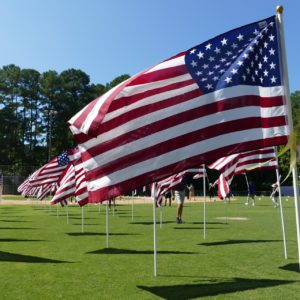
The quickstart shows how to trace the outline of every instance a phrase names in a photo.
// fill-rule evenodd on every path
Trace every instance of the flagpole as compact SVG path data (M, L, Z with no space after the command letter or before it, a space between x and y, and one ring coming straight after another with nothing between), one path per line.
M132 192L132 223L134 220L134 199L133 198L134 194L133 193L135 192Z
M276 16L277 22L280 34L280 43L282 54L282 68L283 70L282 75L284 86L285 94L288 110L289 123L291 134L293 133L293 125L291 107L290 94L288 74L287 60L286 56L285 41L284 37L283 18L282 14L283 10L283 6L277 6L277 12ZM295 208L296 222L297 238L298 252L298 256L299 272L300 270L300 220L299 222L300 216L300 212L299 207L300 209L299 196L299 190L297 184L298 175L297 172L297 165L295 164L292 169L293 179L294 198Z
M155 181L152 185L153 204L153 229L154 247L154 275L156 278L157 274L157 251L156 228L156 183Z
M67 224L69 224L69 209L67 204L66 207L66 212L67 220Z
M108 199L106 202L106 248L109 248L109 222L108 207Z
M246 172L244 173L247 187L247 203L246 201L247 205L249 205L249 196L250 198L249 191L249 185L247 177Z
M162 204L160 207L160 228L162 228L162 221L163 215Z
M278 185L279 199L280 214L281 218L281 223L283 239L284 247L284 256L286 260L287 258L287 250L286 241L285 228L283 212L282 203L281 186L280 182L280 178L278 169L276 169L276 176ZM278 164L278 158L277 160L277 166Z
M203 234L203 238L205 241L206 237L206 171L204 165L203 166L203 188L204 204L204 210L203 214L204 212L203 227L204 227Z
M84 206L80 207L82 208L82 232L84 232Z

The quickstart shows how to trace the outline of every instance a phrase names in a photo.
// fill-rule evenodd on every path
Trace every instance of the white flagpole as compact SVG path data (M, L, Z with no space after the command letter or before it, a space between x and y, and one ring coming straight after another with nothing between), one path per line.
M101 202L99 202L98 209L98 213L100 213L101 209L100 204L101 206Z
M162 228L162 224L163 214L162 204L160 207L160 228Z
M66 214L67 220L67 224L69 224L69 209L67 204L66 207Z
M277 6L277 12L276 17L279 30L280 34L280 43L282 54L282 68L283 70L282 75L284 87L288 110L289 124L290 130L293 134L293 125L291 108L290 93L288 75L288 69L287 64L284 34L283 21L283 15L282 17L283 7L281 6ZM293 178L294 200L295 206L296 224L297 234L298 256L299 272L300 270L300 220L299 222L300 216L300 208L299 195L299 191L297 183L298 177L297 170L297 166L295 165L292 170Z
M112 206L113 216L115 216L115 201L113 198L111 204L112 202Z
M56 205L57 209L57 218L59 218L59 216L58 205Z
M156 235L156 183L155 181L152 185L153 204L153 221L154 245L154 275L156 278L157 274L157 252Z
M133 222L133 201L134 191L132 191L131 194L131 222Z
M82 208L82 232L84 232L84 206L80 207Z
M249 205L249 196L250 198L249 191L249 185L246 173L244 173L247 187L247 201L246 199L247 202L245 204Z
M48 212L51 216L52 212L52 208L51 201L52 200L50 199L48 207ZM49 194L50 198L52 197L52 192L50 188L50 196Z
M204 204L204 210L203 227L204 231L203 232L203 238L205 241L206 237L206 170L204 164L203 166L203 188Z
M286 260L287 258L287 248L286 243L285 226L283 212L282 203L281 186L280 182L280 178L278 169L276 169L276 176L278 185L279 199L280 214L281 218L281 223L283 239L284 247L284 256ZM278 158L277 160L277 166L278 164Z
M106 248L109 248L109 221L108 206L108 201L106 201Z

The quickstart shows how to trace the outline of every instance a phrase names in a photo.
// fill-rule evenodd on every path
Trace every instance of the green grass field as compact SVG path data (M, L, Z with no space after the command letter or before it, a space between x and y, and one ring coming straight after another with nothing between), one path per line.
M48 207L38 203L31 206L0 206L0 299L182 299L300 299L300 274L298 270L298 261L294 205L292 199L283 201L284 208L287 242L288 259L284 259L279 210L272 207L270 198L266 197L258 201L255 207L244 206L245 199L240 198L228 205L222 202L206 203L207 219L206 241L203 238L203 203L186 202L183 214L184 224L175 224L175 206L163 208L163 223L160 229L158 209L157 214L158 222L157 226L158 276L153 277L153 229L152 204L134 204L134 218L132 222L132 205L118 205L114 216L110 212L109 219L110 231L109 248L106 248L105 221L105 206L92 205L84 209L85 220L84 233L81 232L81 207L69 207L69 224L67 224L65 208Z

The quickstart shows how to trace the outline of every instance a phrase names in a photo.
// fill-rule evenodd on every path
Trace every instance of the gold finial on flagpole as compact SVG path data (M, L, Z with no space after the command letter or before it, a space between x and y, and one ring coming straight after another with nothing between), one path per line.
M276 10L278 14L282 14L283 10L283 6L282 5L278 5L276 8Z

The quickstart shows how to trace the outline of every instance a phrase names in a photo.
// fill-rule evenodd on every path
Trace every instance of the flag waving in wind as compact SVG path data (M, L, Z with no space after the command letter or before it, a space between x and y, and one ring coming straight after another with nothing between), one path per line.
M217 182L218 184L218 196L222 199L224 199L224 193L228 190L229 192L229 186L231 183L234 175L245 173L249 168L262 171L265 170L273 170L278 168L276 157L275 148L273 147L268 147L263 149L254 150L242 153L232 155L218 159L217 161L208 166L210 169L214 169L219 170L221 174Z
M234 175L245 173L249 169L253 169L262 171L265 170L273 170L278 168L276 157L275 148L273 147L267 147L267 148L249 151L220 158L215 162L208 166L211 169L215 169L219 171L223 174L224 178L228 183L230 185Z
M193 179L196 179L201 178L206 175L204 170L203 172L203 168L196 168L194 169L189 169L176 174L162 180L156 183L155 187L156 191L155 190L156 202L157 206L161 206L162 201L163 199L163 195L167 192L171 190L182 181L184 176L189 175L193 175ZM154 198L154 195L151 196Z
M79 146L86 176L90 202L102 201L193 167L213 162L219 157L274 145L286 144L289 132L283 82L281 76L281 54L275 16L229 31L175 56L130 78L92 102L78 113L69 121L71 129Z
M36 171L33 176L29 178L29 183L31 187L50 185L57 182L57 181L63 172L66 167L69 163L68 155L66 151L65 151L60 154L52 159L46 164Z

